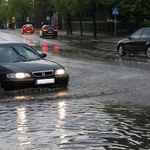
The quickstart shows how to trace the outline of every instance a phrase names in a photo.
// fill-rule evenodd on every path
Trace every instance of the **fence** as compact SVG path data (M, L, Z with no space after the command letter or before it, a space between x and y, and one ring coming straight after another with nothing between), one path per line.
M117 22L117 34L120 35L126 35L130 34L136 30L143 27L150 27L150 22L144 22L140 23L132 22L125 23ZM110 33L114 32L114 22L109 21L111 22L106 21L102 22L98 21L97 23L96 21L96 28L97 32L106 32ZM83 22L82 23L82 27L83 31L93 31L93 22L91 21L85 21ZM72 29L75 30L80 30L80 22L72 22Z

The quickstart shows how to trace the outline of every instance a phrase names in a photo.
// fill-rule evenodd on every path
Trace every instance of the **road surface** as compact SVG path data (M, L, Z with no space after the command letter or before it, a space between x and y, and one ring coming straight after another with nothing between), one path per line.
M22 35L17 31L8 30L4 31L0 31L1 36L0 41L11 40L25 42L36 48L40 52L45 51L51 60L61 63L67 70L70 75L70 80L68 88L46 89L33 89L19 90L10 92L6 92L1 89L0 94L0 114L1 118L0 125L0 149L5 150L29 150L33 149L44 150L53 150L66 149L70 150L75 149L101 150L122 149L150 149L150 108L149 110L150 103L149 99L150 95L149 66L149 59L142 57L132 57L123 59L118 56L112 44L112 48L107 44L102 46L102 44L85 40L70 39L63 37L58 37L58 39L47 38L42 40L37 34L33 35Z

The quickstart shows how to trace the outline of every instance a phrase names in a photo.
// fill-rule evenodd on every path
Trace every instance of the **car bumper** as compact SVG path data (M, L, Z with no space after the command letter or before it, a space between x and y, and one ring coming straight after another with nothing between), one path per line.
M1 84L1 88L4 88L6 90L13 90L20 89L29 88L44 87L66 87L68 85L69 79L69 75L64 75L66 76L51 78L46 78L49 80L54 79L54 82L50 83L46 83L46 82L38 84L37 83L38 80L46 80L44 79L40 79L30 78L22 80L8 80L4 82Z
M43 36L57 36L57 33L43 33Z
M23 33L25 33L28 34L26 33L32 34L35 32L31 30L26 30L28 31L23 31Z

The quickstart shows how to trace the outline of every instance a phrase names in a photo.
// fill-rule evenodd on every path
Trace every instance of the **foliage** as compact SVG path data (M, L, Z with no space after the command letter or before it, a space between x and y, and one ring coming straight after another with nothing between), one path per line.
M125 0L108 0L107 3L107 9L108 7L111 11L111 8L116 7L118 7L120 10L120 14L117 16L120 21L123 22L142 22L146 20L149 20L150 18L149 19L150 13L150 0L129 0L131 1ZM111 12L108 13L111 14Z
M0 4L0 20L6 20L8 17L7 9L7 5L4 4Z
M68 17L70 17L70 21L73 20L80 20L81 23L83 18L89 18L94 21L94 16L96 20L100 16L95 16L97 14L106 14L106 19L108 15L112 18L114 17L112 14L112 8L117 7L115 8L119 8L119 14L116 19L120 22L126 23L131 22L144 22L150 20L149 15L150 17L150 0L120 0L9 0L7 5L6 5L0 1L0 20L11 20L12 17L15 16L15 18L24 21L22 22L26 22L26 17L33 18L35 14L35 10L39 9L50 12L55 11L59 12L59 15L63 17L66 21Z
M52 11L53 9L52 0L34 0L34 4L35 8L38 8L39 6L42 7L43 10L46 11Z
M26 20L26 16L27 17L31 18L29 19L33 18L34 14L33 11L34 13L33 1L31 0L9 0L8 3L8 5L11 11L11 17L15 17L17 19L22 19L22 20L25 24Z

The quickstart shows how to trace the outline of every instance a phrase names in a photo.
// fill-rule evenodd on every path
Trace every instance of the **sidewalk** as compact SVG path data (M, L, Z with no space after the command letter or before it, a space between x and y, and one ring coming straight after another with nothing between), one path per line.
M58 36L62 36L66 38L71 38L80 39L84 39L88 40L87 39L100 43L111 43L115 44L120 40L124 38L125 37L115 37L107 33L100 33L100 32L96 34L97 36L98 37L94 38L94 33L92 32L85 32L85 30L82 34L82 36L79 34L81 34L80 31L73 31L73 33L71 34L67 34L67 32L63 30L59 30L58 32Z

